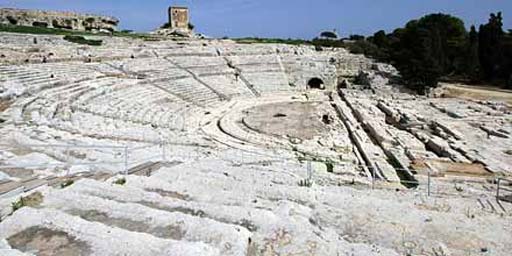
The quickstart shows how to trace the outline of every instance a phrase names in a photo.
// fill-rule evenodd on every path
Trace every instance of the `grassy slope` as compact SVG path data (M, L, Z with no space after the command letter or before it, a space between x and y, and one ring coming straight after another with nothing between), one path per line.
M6 32L28 34L53 35L61 35L68 36L72 35L77 36L116 36L123 37L140 38L144 39L145 38L150 38L151 36L147 34L136 33L120 32L115 31L112 35L107 33L95 33L84 31L76 31L63 29L49 28L36 27L22 26L16 26L12 25L0 24L0 32Z

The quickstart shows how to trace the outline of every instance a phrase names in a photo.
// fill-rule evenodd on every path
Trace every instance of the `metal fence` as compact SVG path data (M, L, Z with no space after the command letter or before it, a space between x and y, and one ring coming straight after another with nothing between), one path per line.
M15 143L11 144L0 144L0 148L9 149L16 151L21 151L21 154L14 159L8 160L4 164L0 165L0 171L7 169L68 169L65 175L69 175L70 168L81 169L88 169L97 167L92 169L107 169L120 172L128 169L128 146L106 145L88 145L66 144L26 144ZM91 153L102 160L95 160L87 156ZM41 158L42 155L49 156ZM30 155L39 153L40 155Z
M4 148L30 149L30 152L41 152L59 161L44 163L15 163L0 165L0 171L13 168L30 169L60 169L64 171L61 175L68 176L71 168L83 167L87 170L94 171L106 169L113 173L129 174L130 168L149 162L190 161L201 159L220 159L231 162L235 165L270 164L277 162L295 165L296 169L304 169L303 173L293 173L300 180L298 185L311 187L319 176L319 172L314 167L313 163L326 164L326 170L346 167L361 172L366 172L366 177L358 176L365 182L361 183L372 189L410 190L436 197L462 197L477 198L491 194L495 194L497 200L512 201L512 181L498 176L490 176L485 179L476 180L480 189L484 188L480 192L471 188L475 180L470 181L454 178L447 179L434 177L429 170L423 175L415 175L413 180L403 179L396 181L390 181L378 177L371 167L341 161L321 160L322 156L298 158L292 154L287 155L276 152L259 152L247 150L230 149L222 151L214 151L209 154L193 145L179 146L188 150L172 150L176 145L162 141L158 144L144 144L136 146L122 145L85 145L63 144L0 144ZM98 159L94 160L87 158L81 159L81 155L98 155ZM402 170L398 169L397 172L408 172L408 170Z
M510 179L503 178L499 177L501 178L497 178L496 184L497 182L496 196L497 200L506 201L512 203L512 180Z

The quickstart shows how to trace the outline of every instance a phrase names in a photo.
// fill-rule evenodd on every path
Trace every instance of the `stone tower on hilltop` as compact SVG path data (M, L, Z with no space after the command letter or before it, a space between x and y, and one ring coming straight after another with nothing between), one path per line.
M169 22L170 28L177 29L184 29L188 30L189 28L189 9L186 7L182 7L172 6L168 8L169 18Z

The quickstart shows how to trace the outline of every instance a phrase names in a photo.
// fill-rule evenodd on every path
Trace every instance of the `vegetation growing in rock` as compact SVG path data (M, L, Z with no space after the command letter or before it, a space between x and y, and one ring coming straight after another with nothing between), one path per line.
M327 160L325 163L327 171L327 172L332 173L334 172L334 162L330 160Z
M87 39L82 36L74 35L66 35L65 37L64 35L64 40L75 43L85 45L98 46L102 45L103 40L97 40Z
M122 177L114 181L114 184L118 185L122 185L126 184L126 178Z
M74 181L72 180L68 180L64 181L63 183L61 183L60 187L63 188L65 188L72 185L73 183L74 185Z
M20 209L25 206L23 199L24 198L20 198L20 199L14 202L12 202L12 212L14 212Z
M22 208L27 206L30 207L34 207L38 206L42 203L43 199L43 195L39 192L35 192L25 197L21 197L16 201L11 204L12 209L12 213Z

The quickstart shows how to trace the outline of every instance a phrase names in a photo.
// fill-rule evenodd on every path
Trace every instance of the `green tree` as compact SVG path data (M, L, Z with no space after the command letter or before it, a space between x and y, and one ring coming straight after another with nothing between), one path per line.
M510 32L508 34L504 36L502 43L503 53L503 68L504 78L507 79L506 88L511 89L512 89L512 31L508 31Z
M488 23L480 26L479 33L479 55L483 78L487 80L493 80L499 78L500 67L502 56L502 41L504 36L504 32L502 28L503 24L502 20L501 11L496 14L491 14L490 18Z
M439 40L428 30L418 25L418 21L410 21L407 25L400 38L399 45L394 46L401 48L396 50L391 58L393 59L398 70L400 71L404 81L410 88L416 90L419 94L424 94L427 88L436 86L439 78L441 75L441 66L439 62L435 57L438 50L438 45L436 44Z
M378 47L381 48L385 48L389 47L389 40L384 30L381 30L377 32L372 36L370 41Z
M365 37L361 35L353 34L355 35L351 35L350 34L349 39L355 41L365 40Z
M320 34L320 37L325 38L333 39L337 39L338 37L336 33L332 31L325 31Z
M391 54L390 58L402 75L404 82L419 93L424 93L428 87L436 87L441 76L448 75L456 72L457 68L458 59L463 56L466 39L466 31L463 22L459 19L450 15L440 14L430 14L418 20L410 21L404 29L395 30L390 38L390 42Z
M480 73L479 47L479 35L474 25L472 25L470 30L467 43L466 50L464 66L462 72L465 76L473 81L479 80L481 74Z
M512 88L512 29L507 32L503 32L503 19L501 13L491 14L488 23L480 26L479 32L473 25L468 34L465 29L464 24L459 18L440 13L425 16L419 19L408 22L404 28L399 28L388 34L381 30L365 40L352 35L353 42L347 42L344 46L354 53L363 53L368 56L393 64L400 72L405 84L421 93L427 88L436 86L440 78L447 79L462 78L477 81L497 82Z

